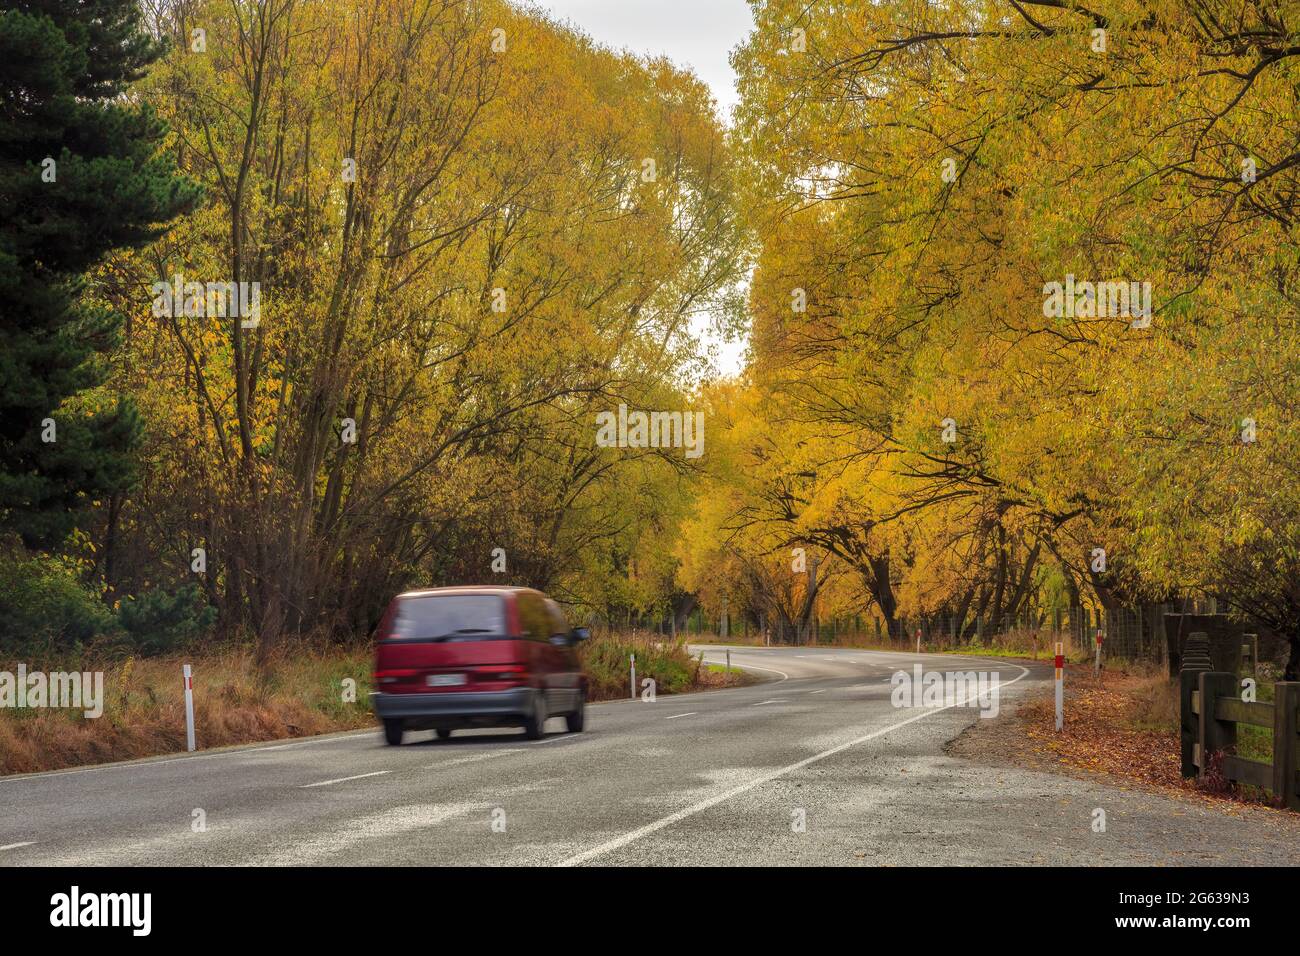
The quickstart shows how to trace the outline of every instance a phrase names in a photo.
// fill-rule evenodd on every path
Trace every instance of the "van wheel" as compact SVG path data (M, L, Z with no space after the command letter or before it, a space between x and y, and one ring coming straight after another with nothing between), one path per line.
M386 743L393 746L400 746L402 742L404 733L404 725L402 720L398 719L385 719L383 722L384 736Z
M578 693L578 699L576 709L565 716L567 728L569 732L580 732L584 729L585 717L585 691L581 690Z
M450 738L453 732L451 728L438 728L435 733L439 739L446 739Z
M539 691L535 694L533 713L526 718L524 724L524 732L527 739L534 740L542 738L544 734L545 722L547 718L544 692Z

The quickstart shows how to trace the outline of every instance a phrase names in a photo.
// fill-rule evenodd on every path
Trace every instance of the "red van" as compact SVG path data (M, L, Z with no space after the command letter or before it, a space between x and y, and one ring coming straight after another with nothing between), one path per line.
M382 721L387 744L400 745L405 729L433 729L445 739L458 727L521 725L529 739L541 738L547 718L564 715L569 732L583 730L587 687L575 650L576 643L588 637L586 628L570 628L557 604L536 590L511 587L472 586L416 590L397 595L390 603L376 632L374 711Z

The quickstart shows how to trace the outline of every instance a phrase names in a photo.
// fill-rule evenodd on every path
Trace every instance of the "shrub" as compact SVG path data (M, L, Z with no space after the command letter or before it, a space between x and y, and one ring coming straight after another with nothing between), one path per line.
M173 592L157 588L122 602L118 612L118 623L129 638L132 649L142 655L150 656L182 649L215 622L216 610L207 604L204 595L197 585L192 584Z
M582 666L589 683L589 699L597 700L627 697L630 693L630 655L635 653L638 685L643 678L652 678L656 683L657 693L681 693L690 689L694 681L696 665L687 651L683 637L676 641L651 634L637 635L607 633L594 636L580 647Z
M94 593L82 584L74 570L60 561L41 555L30 557L0 557L0 646L14 650L47 647L62 651L71 650L113 630L113 614Z

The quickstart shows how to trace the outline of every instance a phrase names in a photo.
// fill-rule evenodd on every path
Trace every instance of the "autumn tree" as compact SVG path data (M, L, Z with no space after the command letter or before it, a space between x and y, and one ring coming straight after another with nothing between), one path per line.
M1294 481L1251 489L1252 479L1295 469L1294 444L1286 442L1295 321L1296 43L1285 18L1266 5L1112 3L1096 9L1041 3L839 5L771 0L753 4L757 30L734 57L742 87L738 140L745 147L762 248L752 293L757 386L779 400L781 424L794 417L823 448L816 463L794 463L781 482L807 485L790 501L836 501L844 530L889 536L891 577L908 606L957 614L991 601L995 620L1014 613L1045 559L1104 603L1195 591L1211 593L1296 641L1291 571L1298 523ZM856 493L831 487L863 448L886 464L860 476ZM1087 559L1098 548L1111 560L1099 576Z
M732 200L731 159L702 83L668 65L610 52L530 11L462 0L372 0L343 6L259 1L162 5L154 28L177 42L148 92L173 123L172 154L209 191L210 203L145 253L114 263L119 297L135 315L121 387L137 395L148 424L147 481L121 518L124 585L159 575L187 578L197 548L206 556L200 578L228 628L249 627L267 650L285 634L316 630L344 636L367 630L392 592L413 583L476 580L544 584L578 604L596 605L604 588L583 577L602 548L620 555L608 573L628 574L627 551L672 508L682 454L614 454L595 446L595 412L616 407L682 408L690 399L695 350L690 321L740 277L741 240ZM148 290L179 275L200 282L258 283L260 316L154 313ZM494 569L496 548L505 552L505 572Z

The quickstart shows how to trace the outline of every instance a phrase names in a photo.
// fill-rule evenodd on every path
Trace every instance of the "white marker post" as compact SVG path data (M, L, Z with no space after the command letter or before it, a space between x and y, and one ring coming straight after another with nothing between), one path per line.
M919 627L916 632L916 652L917 654L921 653L921 642L922 632Z
M726 651L726 673L729 674L730 672L730 652L729 647Z
M636 680L635 657L634 653L630 654L631 666L631 678L630 699L636 699Z
M1103 640L1104 640L1103 629L1098 628L1096 632L1095 645L1096 643L1095 658L1095 673L1099 680L1101 665L1101 655Z
M1056 731L1061 731L1063 727L1063 642L1057 642L1055 660L1055 699Z
M195 735L191 664L183 664L183 671L187 742L187 750L191 752L195 751Z

